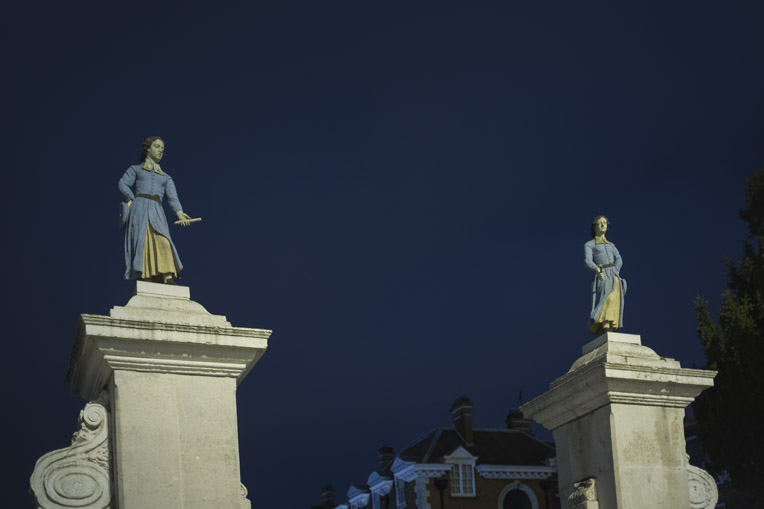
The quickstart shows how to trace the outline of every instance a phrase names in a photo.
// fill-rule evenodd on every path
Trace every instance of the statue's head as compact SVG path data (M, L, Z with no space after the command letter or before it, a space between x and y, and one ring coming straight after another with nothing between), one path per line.
M591 237L595 237L598 233L603 235L609 226L609 221L606 216L600 215L595 217L590 227Z
M157 136L146 138L142 145L141 162L144 162L149 154L151 155L154 160L158 162L162 158L164 151L164 142L161 137Z

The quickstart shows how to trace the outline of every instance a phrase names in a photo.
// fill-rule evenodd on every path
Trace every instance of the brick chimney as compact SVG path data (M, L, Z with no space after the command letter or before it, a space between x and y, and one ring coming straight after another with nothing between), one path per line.
M332 485L326 485L323 489L321 494L322 506L321 504L322 509L335 509L334 496L334 490Z
M466 396L462 395L457 398L452 405L451 410L453 425L455 429L463 439L467 445L474 445L474 439L472 421L472 401Z
M508 429L517 430L529 435L531 435L531 420L524 418L523 414L519 409L514 409L509 412L506 418L505 422Z
M379 471L389 470L395 457L394 451L391 447L387 445L383 445L378 451L379 455Z

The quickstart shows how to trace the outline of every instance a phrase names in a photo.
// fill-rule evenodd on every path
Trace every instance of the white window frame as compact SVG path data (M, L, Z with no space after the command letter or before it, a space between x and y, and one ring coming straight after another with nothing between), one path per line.
M460 445L456 450L444 457L445 463L450 465L449 481L450 489L450 493L452 497L476 497L475 468L477 457L471 454Z
M396 504L398 508L405 507L406 503L405 498L405 481L399 477L395 477L396 497Z
M475 475L474 464L465 462L459 462L457 463L450 463L451 468L450 473L450 492L452 496L459 497L475 497Z
M504 487L498 498L498 509L503 509L504 499L510 491L517 490L524 492L529 498L531 505L531 509L539 509L539 501L532 489L527 485L519 481L514 481Z

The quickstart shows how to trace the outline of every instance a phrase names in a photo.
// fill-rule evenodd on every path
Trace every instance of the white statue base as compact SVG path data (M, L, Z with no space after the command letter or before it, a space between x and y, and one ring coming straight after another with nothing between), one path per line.
M73 456L75 446L48 454L39 460L32 478L32 490L39 507L109 507L108 502L121 509L239 509L251 507L240 479L236 403L236 388L265 351L271 331L234 327L222 316L212 315L191 299L187 287L158 284L138 281L135 295L125 307L113 307L109 316L81 315L80 328L70 363L68 377L71 390L90 401L106 390L100 401L108 401L110 416L108 465L106 479L87 480L75 470L62 485L58 467L44 459L58 454L60 464L84 463ZM107 505L80 505L86 490L84 483L100 494L99 503L106 499ZM49 493L57 493L60 500L50 501ZM103 496L104 486L111 491L110 496Z
M567 373L553 382L550 391L521 406L524 416L535 420L553 432L556 445L560 494L563 508L636 509L659 509L700 508L698 491L707 487L698 485L698 476L706 475L709 502L715 497L716 486L708 474L688 465L683 424L684 410L703 389L713 386L714 371L681 368L678 361L661 357L652 350L641 345L640 336L617 333L605 333L583 347L583 354Z

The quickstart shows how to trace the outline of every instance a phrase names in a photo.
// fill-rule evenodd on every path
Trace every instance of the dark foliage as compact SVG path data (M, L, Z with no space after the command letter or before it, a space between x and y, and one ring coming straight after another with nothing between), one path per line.
M712 318L705 299L698 297L695 303L699 321L698 334L705 348L707 368L718 371L714 387L703 392L697 399L693 406L699 425L700 436L710 459L707 468L716 475L728 474L737 490L753 494L764 475L764 435L761 431L764 420L764 165L747 184L746 209L740 211L740 217L749 225L750 237L743 245L743 259L738 263L728 263L728 289L723 293L718 325Z

